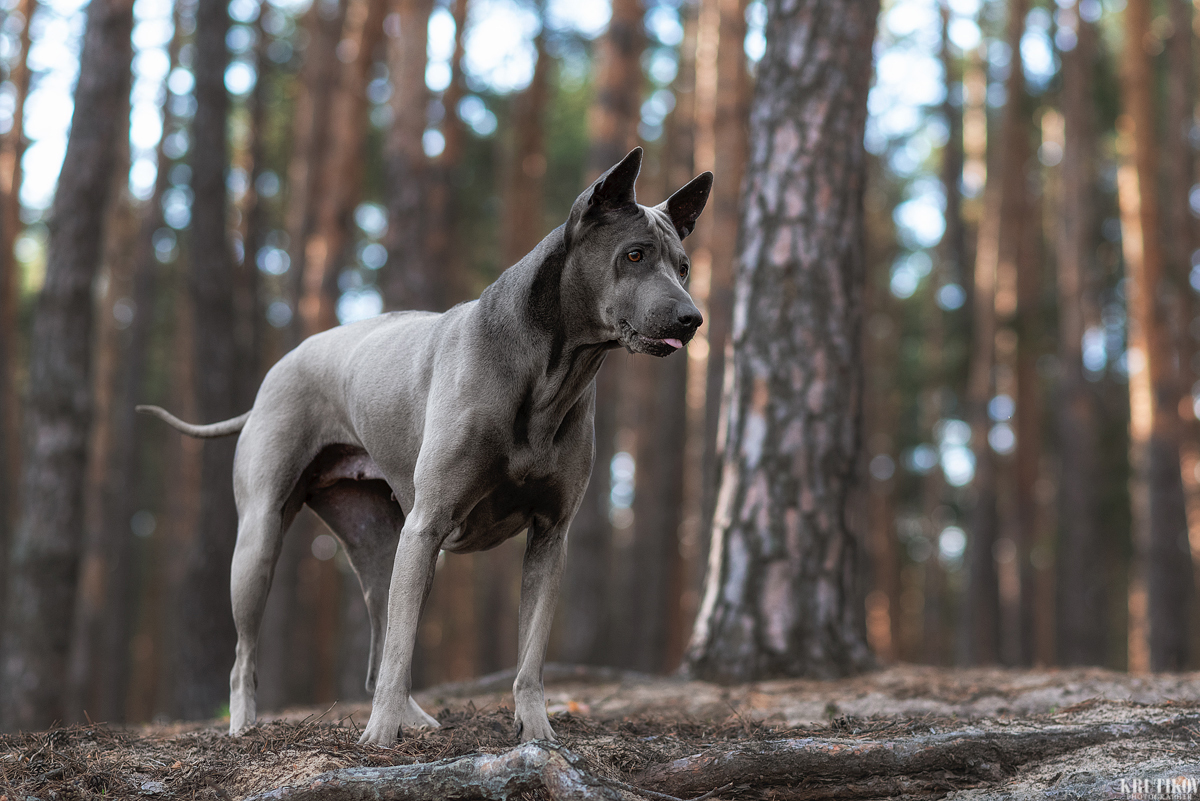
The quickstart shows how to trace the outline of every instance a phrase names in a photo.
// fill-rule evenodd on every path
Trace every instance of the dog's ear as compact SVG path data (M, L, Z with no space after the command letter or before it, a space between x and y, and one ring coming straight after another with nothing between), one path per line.
M589 210L605 210L618 208L636 203L635 185L641 166L643 151L641 147L635 147L623 160L609 169L596 180L592 186L588 201Z
M693 231L696 221L705 207L713 182L713 174L706 171L691 181L657 207L668 214L680 238L685 238Z

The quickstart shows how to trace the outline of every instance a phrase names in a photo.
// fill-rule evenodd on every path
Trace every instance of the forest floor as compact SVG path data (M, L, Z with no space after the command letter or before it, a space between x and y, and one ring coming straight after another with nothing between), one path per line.
M547 695L551 718L570 766L595 786L596 796L525 788L514 798L693 798L717 790L709 799L909 798L998 799L1200 799L1200 673L1135 677L1098 669L1042 671L991 669L956 670L902 665L852 679L833 681L783 680L728 687L613 671L547 666ZM286 786L307 786L305 798L367 798L326 778L314 784L317 775L355 767L410 766L478 754L514 754L518 742L511 715L511 673L417 692L418 701L443 724L440 729L406 733L393 749L356 745L368 707L339 705L267 715L241 738L224 737L221 721L163 726L77 726L45 732L0 736L0 801L109 797L241 799ZM478 756L455 763L454 771L491 770ZM409 788L395 798L448 798L445 788L422 796Z

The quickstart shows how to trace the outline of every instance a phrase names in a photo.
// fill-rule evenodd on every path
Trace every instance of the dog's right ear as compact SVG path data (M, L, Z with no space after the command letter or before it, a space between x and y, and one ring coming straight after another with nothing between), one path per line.
M609 169L593 183L588 198L588 210L609 210L636 204L635 185L642 161L643 151L641 147L635 147L623 160Z

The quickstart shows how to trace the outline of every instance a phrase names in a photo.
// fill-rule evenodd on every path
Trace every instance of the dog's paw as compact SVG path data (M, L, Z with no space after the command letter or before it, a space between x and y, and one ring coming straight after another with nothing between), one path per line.
M517 714L516 721L519 740L524 743L533 740L541 740L556 741L556 736L544 712L540 716L532 715L529 721L523 720L521 716Z
M373 726L370 721L357 742L361 745L373 745L381 747L390 747L396 742L398 731L396 726Z

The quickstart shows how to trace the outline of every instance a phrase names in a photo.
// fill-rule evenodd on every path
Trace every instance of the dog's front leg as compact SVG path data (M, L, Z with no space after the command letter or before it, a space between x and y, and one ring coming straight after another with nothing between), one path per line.
M546 713L543 681L543 669L548 639L557 601L566 552L566 524L542 529L536 525L530 528L523 565L519 622L519 662L514 688L515 715L520 739L524 741L536 739L556 739Z
M414 508L414 513L408 517L400 535L395 556L389 593L386 635L378 681L374 693L371 715L359 742L385 746L393 744L401 727L439 726L437 721L428 715L410 698L412 657L420 614L430 590L440 546L449 532L431 522L438 518L421 514Z

